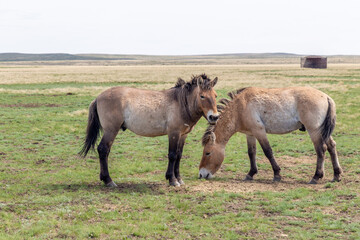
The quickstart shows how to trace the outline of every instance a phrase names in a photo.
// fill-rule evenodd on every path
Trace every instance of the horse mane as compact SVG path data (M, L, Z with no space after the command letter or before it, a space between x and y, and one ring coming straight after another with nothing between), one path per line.
M193 75L190 81L189 82L185 82L182 78L178 78L178 80L174 87L172 88L179 89L183 88L190 92L196 87L198 86L202 89L205 90L209 90L212 88L211 83L210 85L211 79L204 73L200 75Z
M181 78L178 78L178 80L174 87L175 88L179 88L183 86L183 85L187 83Z
M193 75L190 81L186 82L181 78L180 77L173 88L172 86L170 93L173 99L179 102L180 106L181 106L182 116L183 116L189 120L194 122L194 114L197 115L201 115L201 113L191 113L190 106L191 103L188 102L188 97L192 92L195 88L199 87L203 90L209 90L213 87L211 81L212 81L206 74L202 74L200 75Z
M202 144L203 148L210 140L214 140L216 139L213 139L214 133L214 132L216 125L212 125L208 124L208 126L202 138Z
M220 112L220 113L224 111L224 110L233 99L243 91L247 88L243 88L230 92L227 93L227 94L230 98L230 100L225 98L220 99L220 100L219 102L224 105L217 105L218 112Z
M217 109L220 114L219 121L222 117L222 115L221 115L228 107L230 102L232 102L234 98L246 89L247 88L243 88L230 92L227 94L230 98L230 100L225 98L224 98L219 101L222 105L217 105ZM202 138L202 146L205 146L210 140L214 142L216 137L214 133L215 130L217 125L212 125L208 124L208 126Z

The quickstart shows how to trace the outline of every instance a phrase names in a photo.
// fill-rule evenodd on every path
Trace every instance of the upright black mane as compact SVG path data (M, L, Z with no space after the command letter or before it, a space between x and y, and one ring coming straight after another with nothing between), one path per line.
M213 133L215 129L216 125L212 125L208 124L208 126L202 138L202 146L204 146L209 142L212 137Z
M217 105L217 108L219 113L223 112L223 111L226 107L235 97L236 96L246 89L247 88L243 88L230 92L227 93L227 94L230 98L230 100L225 98L221 99L220 100L219 102L223 105Z
M212 81L206 74L202 74L200 75L193 75L190 81L186 82L181 78L178 78L178 80L174 87L172 89L175 91L172 91L173 98L179 102L182 107L183 115L185 117L189 119L189 120L193 120L193 114L190 113L189 102L188 104L187 98L192 92L195 88L199 87L203 90L209 90L212 88L211 81ZM201 116L201 113L194 113L197 115Z
M198 86L202 89L205 90L210 90L212 87L210 83L211 81L211 79L204 73L205 74L197 75L193 75L190 81L189 82L185 82L182 78L178 78L178 80L174 87L172 87L178 89L183 88L190 92L195 88Z
M231 98L229 99L231 100L224 98L219 101L222 105L217 105L217 109L220 114L220 118L219 121L221 118L221 113L224 112L224 111L229 104L235 97L236 96L246 89L247 88L243 88L230 92L227 95ZM216 126L217 125L213 125L209 124L202 138L202 145L205 146L210 140L214 138L213 136Z

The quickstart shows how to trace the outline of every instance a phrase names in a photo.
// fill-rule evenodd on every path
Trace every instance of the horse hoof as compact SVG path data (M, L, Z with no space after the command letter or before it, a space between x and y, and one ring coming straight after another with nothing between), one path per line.
M242 180L247 181L252 181L253 179L254 178L249 175L245 175L247 176Z
M313 178L308 184L317 184L319 182Z
M169 182L170 187L171 186L178 187L180 186L180 183L176 180L174 181Z
M178 183L181 185L185 185L184 181L182 179L178 179Z
M281 176L274 176L273 181L274 182L280 182L281 180Z
M112 187L119 187L112 181L108 183L107 182L106 187L114 188Z
M340 182L342 180L338 178L332 178L334 179L330 182Z

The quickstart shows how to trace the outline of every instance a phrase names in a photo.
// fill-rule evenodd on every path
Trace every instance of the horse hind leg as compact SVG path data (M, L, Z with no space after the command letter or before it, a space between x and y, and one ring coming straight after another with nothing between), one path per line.
M333 167L334 175L333 182L338 182L341 180L340 177L342 170L338 160L338 157L336 149L336 143L331 136L330 137L326 144L327 146L328 151L330 155Z
M316 170L314 175L312 179L309 183L310 184L317 184L319 180L319 179L323 178L324 174L324 162L325 152L327 148L327 146L322 139L322 138L319 133L314 133L316 134L310 134L311 138L313 142L314 146L317 156L317 161Z
M117 186L112 180L109 174L108 167L108 158L110 151L111 147L116 136L118 131L114 132L108 131L104 131L104 134L99 145L97 149L99 154L100 166L100 180L103 181L106 186L111 187L117 187Z

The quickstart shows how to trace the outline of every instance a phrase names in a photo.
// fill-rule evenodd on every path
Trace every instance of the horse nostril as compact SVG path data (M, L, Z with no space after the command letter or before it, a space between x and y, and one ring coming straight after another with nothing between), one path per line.
M214 121L218 120L219 116L210 115L209 118L211 121Z
M207 179L209 177L209 173L208 173L205 178Z
M202 174L199 174L199 179L203 178L202 177Z

